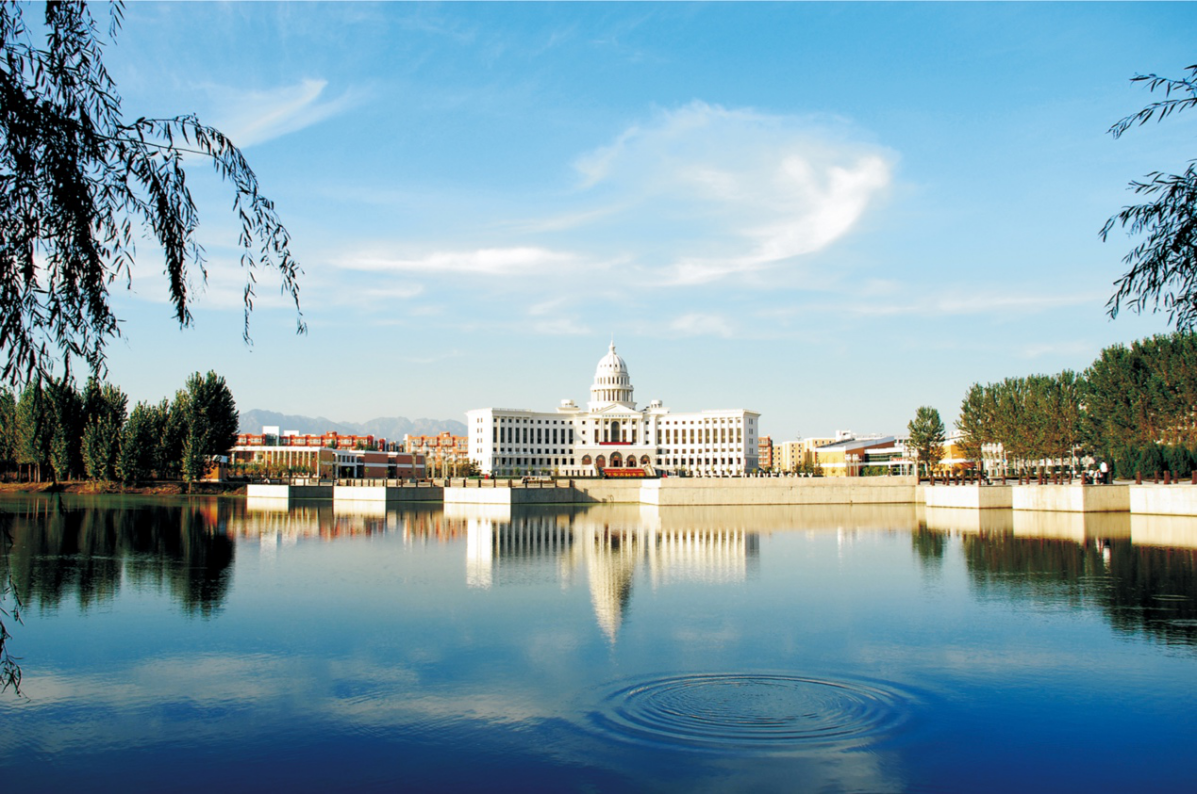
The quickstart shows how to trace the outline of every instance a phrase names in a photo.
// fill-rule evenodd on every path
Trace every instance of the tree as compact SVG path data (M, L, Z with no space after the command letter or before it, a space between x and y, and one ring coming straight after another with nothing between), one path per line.
M129 484L148 479L155 470L159 452L159 443L162 433L162 427L157 415L157 407L144 402L139 402L130 413L122 431L120 449L115 471L122 482Z
M176 398L176 405L183 430L181 467L184 479L190 482L201 479L208 464L213 457L226 455L236 443L239 419L234 399L224 380L213 371L209 371L205 377L196 372L189 378L185 387Z
M100 389L99 402L91 408L92 412L83 431L82 444L82 454L88 479L110 481L116 480L118 463L120 459L121 445L127 410L127 397L118 387L105 383Z
M50 439L49 459L56 481L65 481L73 478L81 470L81 443L82 429L86 423L88 406L78 392L71 377L51 378L47 381L46 395L48 399L50 430Z
M1104 242L1115 226L1120 226L1132 236L1143 235L1144 239L1134 246L1123 260L1130 268L1116 283L1117 290L1107 304L1108 314L1115 318L1124 303L1137 313L1148 307L1153 311L1163 308L1179 330L1197 328L1197 161L1190 161L1183 174L1152 172L1141 181L1132 181L1129 186L1136 195L1151 199L1146 203L1129 206L1107 220L1099 235ZM1150 104L1113 125L1108 132L1116 139L1132 127L1140 126L1154 118L1159 122L1171 115L1197 106L1197 64L1187 67L1188 78L1170 79L1153 74L1135 76L1131 81L1145 84L1150 92L1162 91L1165 99Z
M249 319L259 267L274 269L296 305L298 333L305 330L298 302L300 267L291 255L290 238L244 157L226 136L192 116L125 121L117 88L102 63L103 43L88 5L80 2L52 2L45 4L44 46L39 47L25 25L20 3L0 2L0 345L6 353L1 378L17 385L50 370L57 354L69 373L70 359L80 356L95 373L104 371L106 343L121 332L109 301L109 288L114 281L131 285L136 239L143 233L162 248L174 316L183 328L191 324L190 277L206 278L204 252L196 238L200 215L185 182L184 154L203 156L233 189L233 210L240 223L241 263L245 271L243 338L249 343ZM124 10L120 3L113 4L108 39L115 39Z
M983 445L994 441L993 430L993 413L992 396L989 389L975 383L966 394L961 406L959 419L956 424L958 430L961 434L960 446L965 455L981 466Z
M911 446L916 452L919 461L923 463L926 472L930 475L933 467L942 459L943 451L942 445L945 439L945 427L937 410L929 406L922 406L916 411L916 416L908 425Z
M0 387L0 474L4 474L10 471L15 467L17 459L18 438L17 431L17 405L16 398L10 390Z
M17 405L17 463L37 470L36 480L42 481L42 467L49 462L52 429L51 416L41 378L37 376L33 381L25 386Z

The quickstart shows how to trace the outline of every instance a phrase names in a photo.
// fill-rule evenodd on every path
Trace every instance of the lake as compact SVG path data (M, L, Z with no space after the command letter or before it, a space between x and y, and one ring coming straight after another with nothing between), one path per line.
M0 777L9 791L247 790L778 791L864 792L1197 790L1191 754L1197 735L1197 519L917 510L912 506L833 508L658 508L606 505L536 510L303 503L288 507L232 499L8 496L0 500L0 522L13 539L0 556L0 574L23 598L23 624L8 623L24 675L21 696L0 694Z

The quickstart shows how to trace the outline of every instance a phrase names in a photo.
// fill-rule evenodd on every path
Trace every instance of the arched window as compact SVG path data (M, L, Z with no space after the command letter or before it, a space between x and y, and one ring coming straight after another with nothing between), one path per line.
M584 455L582 459L582 466L589 466L592 462L592 458L588 455Z
M617 468L621 467L621 457L619 453L614 453L611 458L611 465L613 468Z
M605 456L599 455L596 460L596 466L599 468L604 468L606 464Z

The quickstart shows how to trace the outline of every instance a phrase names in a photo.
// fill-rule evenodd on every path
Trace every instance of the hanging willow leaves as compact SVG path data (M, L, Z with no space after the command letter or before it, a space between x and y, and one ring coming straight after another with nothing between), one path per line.
M1106 305L1110 316L1115 318L1124 304L1136 312L1164 310L1179 330L1197 329L1197 165L1197 161L1191 161L1181 174L1152 172L1141 181L1132 181L1129 188L1137 195L1149 200L1144 203L1128 206L1107 220L1099 235L1103 242L1117 225L1134 237L1142 238L1122 260L1130 269L1115 283L1117 290ZM1145 84L1150 92L1163 91L1164 98L1117 122L1109 131L1114 138L1153 119L1161 121L1174 114L1197 106L1197 65L1187 66L1188 78L1171 79L1152 74L1136 76L1132 81Z
M240 225L241 264L245 270L243 338L250 344L249 324L259 269L273 269L297 308L297 332L306 330L299 309L299 265L290 251L290 238L244 156L222 132L201 123L194 115L125 121L115 85L102 63L102 43L88 5L55 1L45 5L44 46L36 46L17 2L0 2L0 347L4 350L3 379L16 385L50 369L57 358L81 357L93 372L103 373L107 341L122 334L109 302L113 283L131 284L137 239L151 239L161 248L173 314L182 327L191 324L191 279L206 279L204 252L196 237L200 217L185 180L184 155L205 158L233 191L233 211ZM122 5L114 3L108 38L114 38L121 21Z

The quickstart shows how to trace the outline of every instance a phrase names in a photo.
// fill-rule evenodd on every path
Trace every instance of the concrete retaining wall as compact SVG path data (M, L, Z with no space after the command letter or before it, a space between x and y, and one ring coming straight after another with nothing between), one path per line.
M640 503L664 506L703 505L731 505L910 504L915 502L915 479L911 477L873 477L868 478L749 478L724 480L697 478L672 478L643 481L639 495Z
M1111 485L1101 486L1061 485L1012 485L1012 506L1014 510L1065 512L1128 512L1130 507L1128 486Z
M1129 490L1129 510L1135 514L1185 516L1197 516L1197 488L1190 485L1126 485Z
M920 486L921 500L928 508L1011 509L1012 505L1012 486L952 485L939 485L935 486Z
M280 499L332 499L334 494L332 485L307 485L265 484L249 484L247 488L247 498Z
M442 502L444 489L438 486L419 486L411 484L400 486L335 486L332 496L337 501L370 502Z
M574 481L574 487L578 494L579 502L590 503L616 503L637 504L641 503L641 491L643 483L652 482L661 482L657 480L621 480L582 479Z

